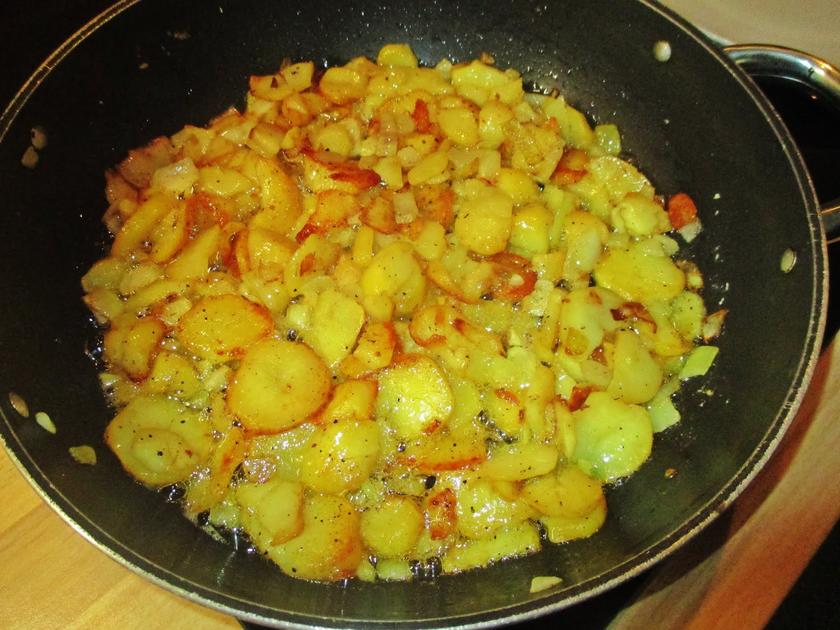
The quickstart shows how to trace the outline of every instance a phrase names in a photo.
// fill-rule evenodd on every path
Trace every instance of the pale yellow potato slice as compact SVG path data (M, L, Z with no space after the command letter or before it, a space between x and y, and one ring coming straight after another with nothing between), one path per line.
M592 512L601 503L605 501L600 482L589 476L573 464L567 464L560 467L555 474L549 474L529 480L524 484L521 495L524 500L544 515L571 518L582 517Z
M534 510L526 503L522 501L509 501L502 497L488 480L471 478L456 491L457 501L456 505L457 519L457 529L466 537L474 539L491 537L501 528L526 520L534 515Z
M136 320L127 324L118 323L108 330L104 337L104 350L105 358L113 365L119 366L134 380L142 380L147 376L160 343L166 333L166 325L156 318L149 317Z
M269 310L238 295L230 294L222 295L205 297L199 301L180 319L177 331L178 340L184 344L189 351L203 358L216 362L223 362L235 357L242 356L249 346L270 334L275 326Z
M177 256L167 265L166 275L171 278L180 280L192 278L202 278L208 275L212 259L217 255L222 236L221 228L217 225L213 225L199 234L191 241L186 244Z
M424 516L415 499L405 496L390 496L369 510L363 513L361 519L361 534L365 543L377 556L396 557L408 555L413 550L424 528Z
M144 201L125 223L115 237L111 250L111 255L118 258L125 258L137 251L162 219L177 206L177 200L174 195L164 194L157 194Z
M563 543L571 540L590 537L600 529L606 519L607 511L606 501L602 501L596 505L594 509L585 515L576 517L554 516L544 516L539 519L545 529L548 539L553 543Z
M404 355L398 363L385 370L380 377L377 401L377 415L388 420L400 436L407 438L416 438L446 423L453 410L454 401L451 389L443 373L433 360L423 355Z
M376 466L381 448L380 439L380 429L377 423L370 420L349 420L333 421L319 427L311 436L308 447L303 450L300 472L300 479L308 486L316 491L337 494L358 489L368 478Z
M329 366L334 367L349 355L353 349L366 318L364 309L357 301L333 289L329 289L319 295L312 315L311 326L306 332L306 340L311 346L325 361Z
M229 386L227 398L229 408L248 430L267 433L283 431L303 422L321 407L326 401L330 392L331 376L330 371L319 356L310 348L303 344L269 338L256 343L248 349Z
M137 479L148 486L159 487L183 481L200 465L204 463L213 446L212 425L202 420L198 413L173 400L160 397L139 397L132 400L109 424L105 433L105 440L128 472Z
M335 386L331 400L320 415L327 424L336 420L367 420L373 418L374 405L377 394L377 382L364 380L350 380Z
M661 367L651 355L640 336L631 331L617 331L615 340L613 376L607 391L614 397L631 404L640 404L649 401L657 392L662 384L663 374Z
M303 511L304 503L304 486L298 482L273 478L262 484L245 483L237 486L235 492L236 500L243 509L240 517L242 524L259 548L264 548L273 544L281 544L299 535L304 527Z
M482 465L480 470L482 475L495 480L508 481L518 481L535 477L551 472L557 464L559 454L557 448L552 445L533 442L527 442L501 446L494 449L489 459Z
M499 530L491 537L461 542L450 548L442 558L443 573L456 573L470 569L484 566L503 559L534 553L541 548L539 533L533 524L526 522L521 522Z

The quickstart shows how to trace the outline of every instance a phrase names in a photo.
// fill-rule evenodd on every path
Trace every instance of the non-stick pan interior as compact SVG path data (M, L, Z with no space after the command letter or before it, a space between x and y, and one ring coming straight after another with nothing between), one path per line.
M780 127L757 101L756 91L691 32L657 8L634 1L516 2L352 3L184 0L177 2L142 2L114 14L67 49L2 119L8 129L0 147L1 227L5 237L0 269L5 295L0 304L2 434L11 450L46 496L90 537L125 562L180 591L252 617L274 618L286 624L355 625L362 621L403 622L425 627L487 622L501 615L530 615L536 610L557 608L639 569L681 540L723 506L773 446L819 347L825 278L824 247L807 176ZM626 152L664 194L686 191L697 200L705 230L688 250L707 278L703 294L710 309L729 308L719 359L708 376L692 383L680 402L683 423L657 437L652 458L631 480L608 492L610 515L604 529L592 539L546 549L538 555L463 575L403 584L315 584L289 579L261 558L238 553L201 533L179 515L178 508L127 478L101 441L109 416L87 351L95 344L94 330L82 301L79 278L102 253L108 237L99 220L105 208L103 172L132 148L188 124L202 125L229 106L241 104L249 74L274 72L283 58L333 63L361 54L373 56L384 42L409 42L424 62L468 59L489 51L499 66L520 68L534 87L558 90L596 121L618 123ZM17 415L5 401L7 391L19 392L34 410L47 410L59 430L55 436ZM34 170L19 163L35 125L45 128L50 142ZM80 444L94 445L100 461L92 468L74 463L66 448ZM532 576L557 575L564 581L551 592L528 594ZM667 64L654 60L652 46L665 38L674 52ZM798 262L790 273L781 272L780 260L785 249L795 250Z

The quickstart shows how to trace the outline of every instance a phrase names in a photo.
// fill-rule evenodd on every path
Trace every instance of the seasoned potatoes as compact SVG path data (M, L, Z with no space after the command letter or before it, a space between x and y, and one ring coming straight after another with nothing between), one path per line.
M595 126L561 97L524 93L521 74L483 61L422 67L408 45L388 44L373 61L360 57L322 71L311 62L285 63L276 73L251 77L245 111L228 110L204 128L191 126L134 151L106 175L111 251L82 278L85 302L104 329L102 382L117 412L104 437L126 471L148 487L181 486L185 514L216 533L235 532L291 576L312 580L409 580L416 571L457 573L597 533L607 517L606 487L645 465L655 435L680 419L671 399L683 380L707 371L717 349L698 346L704 330L720 330L723 310L707 318L697 266L679 258L680 241L700 232L696 205L682 192L666 203L640 171L621 157L621 135L611 123Z

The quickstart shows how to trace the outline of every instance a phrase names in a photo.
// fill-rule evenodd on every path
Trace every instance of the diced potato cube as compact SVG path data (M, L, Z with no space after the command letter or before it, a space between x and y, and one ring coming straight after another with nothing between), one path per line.
M394 190L400 190L403 186L403 177L402 168L398 159L394 156L386 157L379 160L373 169L381 178L388 188Z
M381 66L395 66L411 68L418 68L418 61L411 48L405 44L387 44L380 49L377 58L377 64Z
M475 116L469 109L462 107L457 107L449 109L445 109L439 112L438 117L438 122L444 134L455 143L460 145L471 146L477 144L479 140L479 134L478 123Z
M469 249L479 254L487 256L504 251L511 232L513 220L513 202L509 195L497 189L489 189L479 197L462 201L454 226L454 231L460 242Z
M297 92L302 92L311 86L314 72L314 63L310 61L292 64L282 69L281 74L291 88Z
M363 72L347 67L329 67L322 77L319 84L321 93L334 103L341 105L363 97L367 89L368 78Z
M446 152L437 151L424 157L414 166L408 171L407 176L408 182L413 186L417 186L427 182L436 183L437 180L445 176L448 166L449 161Z
M355 145L354 139L345 125L339 123L335 123L326 126L318 132L314 139L314 145L316 149L329 152L344 157L350 156L353 152Z
M508 195L513 200L514 204L520 205L538 200L539 190L535 181L526 173L517 169L505 168L501 168L497 177L496 186Z
M554 217L542 204L532 203L517 210L513 217L513 224L510 237L510 246L530 256L547 253L549 248L549 231Z

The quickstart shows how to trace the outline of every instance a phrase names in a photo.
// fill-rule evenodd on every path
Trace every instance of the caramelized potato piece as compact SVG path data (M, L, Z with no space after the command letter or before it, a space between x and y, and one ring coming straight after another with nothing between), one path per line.
M142 380L148 375L156 352L161 341L166 333L166 327L160 320L150 317L136 320L128 324L119 323L111 328L104 336L104 352L106 360L123 369L133 380Z
M268 556L290 575L305 579L331 581L343 579L354 575L362 557L359 517L352 504L344 498L327 495L314 495L306 499L303 512L304 526L301 534L283 543L266 548Z
M205 297L194 305L180 320L178 327L178 339L193 353L203 358L216 362L223 362L242 355L249 347L272 332L274 326L270 313L264 308L238 295L230 294Z
M238 417L246 429L258 432L276 432L288 429L306 420L326 402L330 389L331 378L329 370L317 354L306 345L269 338L252 345L245 354L229 386L227 400L231 412Z

